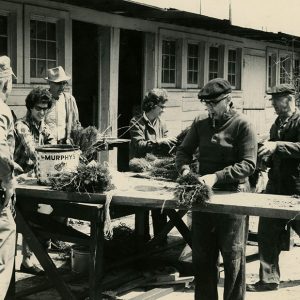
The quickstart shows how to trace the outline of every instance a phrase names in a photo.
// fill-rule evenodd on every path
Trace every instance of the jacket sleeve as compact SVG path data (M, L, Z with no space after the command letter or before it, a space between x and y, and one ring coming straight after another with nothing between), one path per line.
M13 162L11 159L11 154L10 147L8 141L8 131L10 126L12 126L8 117L0 112L0 180L1 180L11 174L12 174L13 170Z
M252 124L245 121L240 125L239 133L237 137L236 145L238 149L238 155L237 162L230 166L226 167L222 170L216 172L218 180L223 182L241 179L243 179L251 175L255 171L257 156L257 139L256 134L253 128Z
M139 156L149 151L151 147L151 143L147 140L146 141L145 136L144 129L141 123L135 118L133 118L130 122L130 130L131 142L131 146L134 150L135 154L134 156Z
M190 170L189 164L193 161L193 155L195 152L199 144L199 135L197 131L197 121L195 120L180 146L177 148L175 161L176 167L179 173L181 173L185 170Z

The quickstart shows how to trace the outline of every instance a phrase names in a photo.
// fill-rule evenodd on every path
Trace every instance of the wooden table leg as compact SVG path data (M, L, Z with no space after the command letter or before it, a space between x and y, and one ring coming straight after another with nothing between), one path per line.
M192 242L191 235L190 231L186 225L183 221L178 213L175 209L167 209L165 210L167 215L173 223L184 239L191 248L192 248Z
M89 292L90 300L102 300L101 292L102 293L103 269L103 252L104 236L103 227L104 223L103 210L102 208L97 208L95 216L93 221L91 221L91 231L90 236L91 234L90 251L90 265L89 282L89 286L90 290Z
M67 285L63 280L58 271L55 265L43 247L25 219L23 217L17 207L16 209L16 220L18 231L23 234L23 236L31 249L35 255L48 276L49 280L51 280L62 298L66 300L74 300L76 299Z

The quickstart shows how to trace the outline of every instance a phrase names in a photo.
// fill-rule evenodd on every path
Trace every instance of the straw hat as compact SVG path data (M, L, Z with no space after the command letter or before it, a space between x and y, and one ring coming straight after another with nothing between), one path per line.
M44 79L53 82L58 82L67 81L71 79L71 76L67 74L61 66L57 66L59 67L52 68L47 70L47 77Z

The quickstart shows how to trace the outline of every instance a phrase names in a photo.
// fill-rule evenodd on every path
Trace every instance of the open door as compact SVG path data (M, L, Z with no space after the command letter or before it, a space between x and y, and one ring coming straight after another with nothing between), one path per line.
M134 114L140 110L142 99L142 84L143 38L143 33L141 32L121 29L120 34L120 46L119 75L118 104L118 137L123 138L130 138L129 127L129 123ZM129 153L129 144L124 144L118 148L118 171L128 171Z

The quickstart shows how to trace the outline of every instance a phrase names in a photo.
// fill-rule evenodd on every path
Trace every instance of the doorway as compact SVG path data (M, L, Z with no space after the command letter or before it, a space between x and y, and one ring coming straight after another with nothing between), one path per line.
M97 25L73 20L72 24L73 28L72 36L73 40L72 53L73 51L72 71L73 75L72 82L72 91L77 103L80 121L83 127L86 127L92 125L97 126L98 120L97 112L98 94L98 52L97 29Z
M138 31L120 29L120 36L119 71L118 105L118 137L123 138L130 139L130 134L128 128L131 118L137 113L141 111L142 94L143 60L143 33ZM129 144L127 143L122 145L118 149L118 171L128 171L129 167Z

